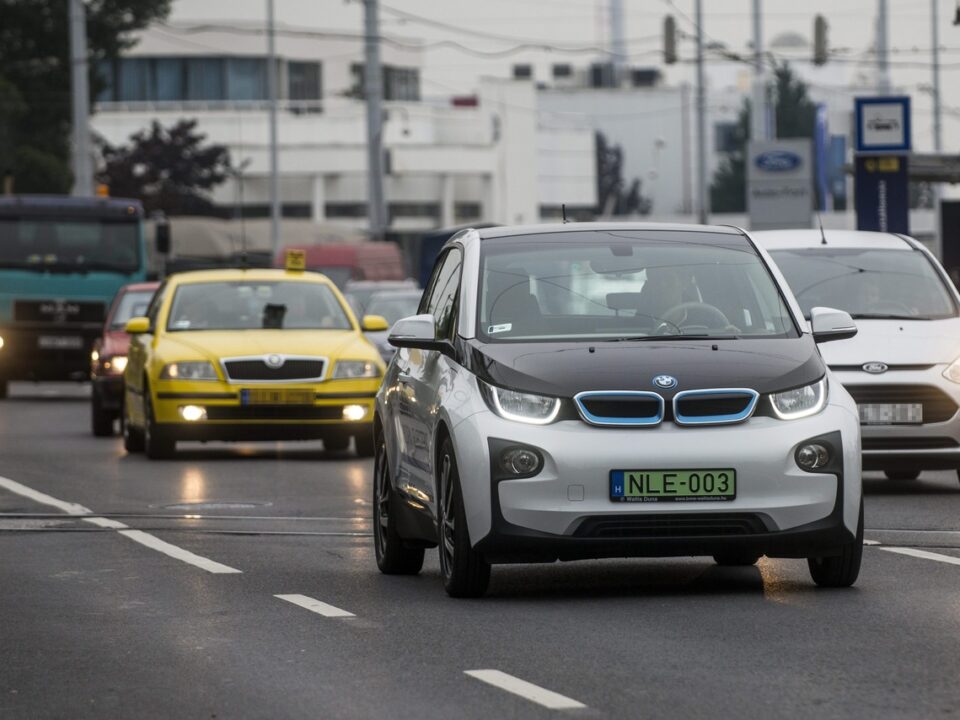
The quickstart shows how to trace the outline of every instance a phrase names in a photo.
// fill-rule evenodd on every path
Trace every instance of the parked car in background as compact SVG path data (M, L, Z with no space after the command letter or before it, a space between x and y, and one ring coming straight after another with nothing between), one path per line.
M365 313L385 318L390 326L402 318L416 314L422 297L422 290L418 289L380 291L374 294L367 303ZM389 363L397 350L388 341L389 330L365 332L366 337L374 344L380 353L385 363Z
M399 246L391 242L366 242L362 243L334 243L307 245L288 246L274 259L275 267L284 267L288 250L300 250L304 252L307 270L324 274L342 290L350 280L373 280L377 281L394 280L406 280L409 276L403 256Z
M384 281L348 281L342 289L355 314L359 317L366 313L366 308L375 294L388 291L423 292L414 279Z
M131 318L144 315L159 284L155 282L129 284L121 288L110 307L101 335L95 339L90 357L92 386L91 399L91 426L93 434L99 437L112 435L114 431L114 422L122 416L123 398L123 374L126 367L130 337L125 331L125 325Z
M847 231L790 230L753 233L754 240L767 249L781 269L808 319L812 308L825 305L848 311L860 328L857 337L823 347L823 355L836 376L856 400L862 428L864 469L883 470L890 479L914 480L922 470L946 469L960 471L960 296L937 259L915 240L895 234Z

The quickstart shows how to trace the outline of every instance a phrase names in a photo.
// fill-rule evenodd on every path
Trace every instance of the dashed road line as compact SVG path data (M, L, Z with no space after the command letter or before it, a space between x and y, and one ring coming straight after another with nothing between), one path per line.
M501 671L493 669L463 671L467 675L547 708L555 710L580 709L588 706L573 699L541 687Z
M882 546L877 549L893 553L904 555L917 558L931 560L953 565L960 565L960 557L956 557L913 548Z
M333 618L342 617L355 617L354 614L310 597L300 594L278 594L273 596L294 604L325 617Z
M151 534L138 530L129 529L124 523L108 518L97 516L88 508L79 504L63 501L7 478L0 476L0 487L36 502L56 508L69 515L101 528L117 530L119 534L131 540L168 556L212 573L221 574L236 574L242 571L198 555L162 540Z

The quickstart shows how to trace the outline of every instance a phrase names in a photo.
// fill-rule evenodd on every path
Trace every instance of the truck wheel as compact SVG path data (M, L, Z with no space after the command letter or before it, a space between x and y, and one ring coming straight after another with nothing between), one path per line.
M176 450L176 440L170 435L169 431L162 428L155 420L149 387L144 386L144 408L145 414L144 451L149 459L167 459L173 456Z
M92 394L91 411L91 425L93 435L97 437L105 437L112 436L114 432L114 416L112 412L103 408L100 394L94 390Z
M848 587L854 584L859 574L863 549L863 502L861 498L857 533L854 539L842 546L838 555L832 556L808 558L809 573L816 584L823 587Z

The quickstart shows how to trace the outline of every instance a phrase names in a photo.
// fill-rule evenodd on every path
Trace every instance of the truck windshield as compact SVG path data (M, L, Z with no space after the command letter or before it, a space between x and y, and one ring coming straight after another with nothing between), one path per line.
M14 268L40 271L69 272L108 271L130 273L140 270L139 222L90 219L75 219L22 218L18 219L0 219L0 268Z

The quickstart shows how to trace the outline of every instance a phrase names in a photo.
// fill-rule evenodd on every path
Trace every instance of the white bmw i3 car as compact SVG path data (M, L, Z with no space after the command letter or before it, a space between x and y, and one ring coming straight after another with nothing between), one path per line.
M707 555L722 564L752 564L761 556L807 558L814 582L827 586L851 586L860 571L863 526L859 422L853 398L830 376L816 343L852 337L857 327L845 312L815 307L809 328L777 268L744 232L733 228L642 224L570 224L461 231L444 246L416 316L397 321L389 339L399 350L388 370L376 400L373 520L377 564L384 573L412 574L421 570L425 548L438 546L444 586L451 596L477 596L486 592L492 564L618 557Z

